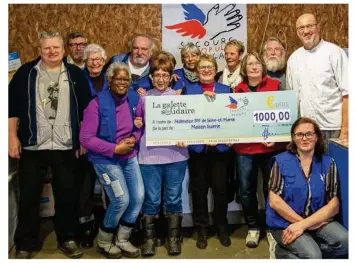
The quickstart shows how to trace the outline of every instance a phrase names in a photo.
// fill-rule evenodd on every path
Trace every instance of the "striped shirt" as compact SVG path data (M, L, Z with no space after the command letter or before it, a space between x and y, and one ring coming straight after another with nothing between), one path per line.
M152 165L157 164L166 164L178 162L187 160L189 157L188 148L181 148L174 146L146 146L146 136L145 131L140 141L140 146L138 156L139 165L140 164ZM155 89L152 89L147 92L147 96L158 96L171 95L175 95L175 90L169 89L167 91L161 92ZM145 104L145 97L141 97L143 98L143 109Z
M326 188L326 201L327 203L333 198L339 194L338 189L339 191L339 187L338 180L339 180L336 165L334 160L332 158L330 167L327 173L325 186ZM284 183L284 179L280 172L280 171L276 161L272 168L269 183L269 191L273 192L277 195L281 197L283 196ZM312 213L310 204L311 196L312 195L309 180L310 177L307 178L303 171L303 174L307 181L308 186L307 201L304 211L304 216L307 217L311 215ZM312 169L312 164L310 169Z

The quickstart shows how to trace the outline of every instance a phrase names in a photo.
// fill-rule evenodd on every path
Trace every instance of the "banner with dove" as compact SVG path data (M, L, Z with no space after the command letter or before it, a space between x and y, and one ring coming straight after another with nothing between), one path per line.
M196 44L200 49L202 53L213 55L217 62L218 66L218 71L222 70L225 66L224 51L225 44L232 39L243 41L246 48L247 40L247 29L246 4L162 4L162 45L163 49L173 54L177 60L177 64L176 68L181 68L182 65L180 53L183 46L189 42Z

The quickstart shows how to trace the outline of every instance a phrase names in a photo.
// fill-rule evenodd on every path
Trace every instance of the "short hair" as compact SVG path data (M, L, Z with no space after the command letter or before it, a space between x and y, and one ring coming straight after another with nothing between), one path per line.
M64 47L64 42L63 37L58 33L60 32L48 31L42 31L38 33L38 38L40 43L41 40L48 39L58 38Z
M216 61L212 55L206 54L201 54L199 59L196 65L196 66L198 70L202 61L208 61L212 63L214 66L217 73L218 69L218 66Z
M234 40L231 40L227 43L226 44L224 50L225 51L228 46L234 46L238 49L238 53L241 54L243 54L245 50L245 47L243 42L238 40L232 39Z
M293 139L294 133L296 129L299 125L308 123L313 125L314 131L316 134L318 139L315 145L315 149L314 153L315 157L320 161L322 156L325 152L325 144L324 139L318 124L313 120L309 118L305 117L299 117L293 124L291 128L291 135L292 139L290 143L288 144L287 149L289 151L294 154L298 154L297 150L297 146L294 141Z
M119 61L112 63L108 68L106 72L106 78L109 83L110 83L113 77L119 69L120 70L125 70L128 74L130 81L131 79L131 73L129 68L128 65Z
M156 45L154 39L149 36L145 34L136 34L128 43L129 49L132 50L132 47L134 42L137 37L144 37L148 39L149 39L149 40L151 44L150 49L151 49L151 53L154 53L156 49Z
M199 56L201 55L201 51L200 50L196 45L191 42L187 43L181 50L181 61L184 61L184 56L189 53L198 55Z
M267 72L266 65L264 61L262 60L257 52L253 51L254 52L248 52L243 58L241 64L240 74L243 80L243 81L248 82L247 69L247 61L250 56L254 56L262 65L262 76L265 76Z
M87 36L80 32L70 32L69 34L68 32L67 39L67 43L65 44L69 45L69 41L72 39L79 38L77 37L85 38L86 43L88 40Z
M174 56L173 57L172 53L165 51L161 50L163 51L159 51L154 57L153 60L156 59L167 59L173 64L173 68L175 68L176 64L176 60Z
M269 42L274 41L278 42L282 47L283 51L282 54L283 56L286 52L284 45L282 41L276 37L269 37L265 42L263 50L263 57L266 51L266 47Z
M92 53L101 52L101 55L104 60L108 59L107 58L107 55L105 49L101 46L97 44L93 43L91 44L90 44L84 49L83 54L83 60L86 60L88 55L88 53Z
M155 71L162 70L167 72L171 75L172 75L174 68L174 67L170 60L166 58L160 58L158 59L154 59L151 64L150 67L150 74L152 75Z

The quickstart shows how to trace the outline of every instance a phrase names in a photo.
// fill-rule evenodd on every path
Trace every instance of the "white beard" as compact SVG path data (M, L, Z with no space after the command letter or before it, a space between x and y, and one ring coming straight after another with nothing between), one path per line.
M265 63L268 71L275 72L281 70L285 67L286 63L285 58L283 57L280 59L268 59L264 58Z

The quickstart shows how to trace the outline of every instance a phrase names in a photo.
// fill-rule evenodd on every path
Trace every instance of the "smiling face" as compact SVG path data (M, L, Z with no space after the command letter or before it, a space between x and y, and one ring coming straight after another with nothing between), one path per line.
M311 14L304 14L297 19L296 26L297 34L303 45L305 49L311 49L318 45L320 41L320 26L317 22L315 16Z
M159 70L154 71L152 75L153 85L155 89L161 92L166 91L168 88L172 77L171 76L168 71L164 71L163 69L159 69Z
M86 65L90 75L96 77L94 76L99 76L102 70L105 63L105 61L103 57L102 56L101 52L90 52L87 54Z
M242 58L242 54L240 54L238 48L234 45L227 45L225 49L225 58L228 68L233 69L235 69L239 64Z
M55 38L44 39L40 40L40 55L42 60L45 64L52 65L60 63L62 60L65 52L64 47L62 41L57 37L53 37Z
M115 73L110 82L110 90L115 94L119 96L121 96L125 95L130 85L130 81L129 76L127 71L123 69L117 69L115 72Z
M194 71L196 68L197 61L198 61L200 56L194 53L189 52L185 54L184 53L183 60L183 65L188 69L191 71Z
M261 80L263 71L262 64L255 56L251 55L247 58L246 65L246 71L248 78L258 79L259 77Z
M137 67L142 67L146 65L151 57L152 53L152 49L151 51L152 45L151 40L146 37L141 36L137 36L134 40L132 44L132 52L131 50L130 60L133 65Z
M297 147L298 151L300 151L304 153L308 153L314 151L318 138L315 132L315 130L313 124L309 123L303 123L296 127L296 128L293 135L293 140Z
M216 70L215 66L212 62L202 59L204 60L200 60L199 65L198 63L197 67L199 78L201 83L210 83L214 82L214 78L216 74Z

